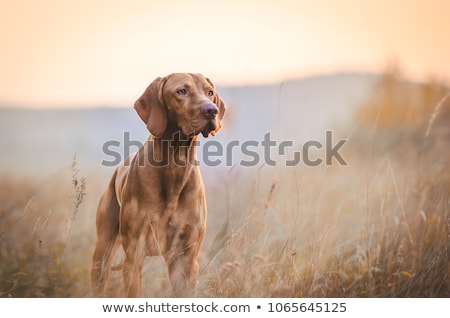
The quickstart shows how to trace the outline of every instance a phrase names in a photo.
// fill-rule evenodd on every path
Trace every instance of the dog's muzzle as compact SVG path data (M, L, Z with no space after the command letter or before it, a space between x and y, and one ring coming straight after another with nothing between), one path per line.
M217 106L211 103L207 103L203 105L202 104L201 110L202 114L208 119L208 121L204 128L201 132L204 137L207 138L210 133L215 131L218 127L218 122L216 118L218 114L218 110Z

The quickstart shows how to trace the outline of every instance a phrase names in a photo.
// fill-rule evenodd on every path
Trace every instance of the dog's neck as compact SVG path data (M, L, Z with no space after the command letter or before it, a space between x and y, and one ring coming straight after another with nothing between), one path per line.
M153 149L148 149L147 153L149 156L150 164L154 164L160 166L170 166L174 165L178 167L188 167L194 165L198 165L196 150L197 142L197 136L189 136L179 131L166 132L160 137L151 136L148 141L148 147L153 147Z
M196 154L197 136L191 137L178 133L173 134L158 138L153 136L148 141L145 147L153 147L147 148L146 152L150 165L157 166L160 170L160 177L162 181L162 191L166 194L168 203L167 209L176 209L178 203L178 199L186 184L191 177L193 172L198 171L196 167L198 163Z

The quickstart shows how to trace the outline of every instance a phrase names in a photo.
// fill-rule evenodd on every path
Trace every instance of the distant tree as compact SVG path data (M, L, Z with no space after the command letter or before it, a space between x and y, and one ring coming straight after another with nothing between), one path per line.
M385 70L380 76L374 85L366 101L356 110L355 119L358 123L366 125L383 127L399 125L407 125L420 126L425 124L433 113L437 104L448 94L449 90L444 84L434 78L422 83L414 83L404 80L399 67L397 63L389 63ZM450 109L443 104L441 116L450 118ZM446 103L450 102L448 99Z
M431 78L430 80L420 85L422 113L430 116L438 123L446 124L450 129L450 98L448 98L448 94L450 93L450 89L434 78Z

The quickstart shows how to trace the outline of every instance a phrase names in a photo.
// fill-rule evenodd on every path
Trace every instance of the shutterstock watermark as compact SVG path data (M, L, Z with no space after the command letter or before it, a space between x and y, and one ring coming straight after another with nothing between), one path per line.
M234 166L238 157L238 164L245 167L257 166L263 163L268 166L284 165L288 167L302 164L313 167L323 164L332 165L336 163L340 165L349 165L340 152L347 140L341 139L333 142L333 131L325 131L325 141L312 140L306 141L300 146L289 140L279 141L273 140L270 132L266 133L261 140L233 140L223 143L216 140L195 140L201 159L176 157L190 152L188 151L172 151L175 147L188 149L188 143L179 143L175 146L169 141L164 141L158 147L158 152L165 151L175 157L171 161L182 166L188 159L194 165L221 166L219 165ZM116 166L144 145L140 141L132 140L129 132L124 132L123 143L117 140L110 140L103 144L103 152L108 158L102 161L103 166ZM155 151L150 151L144 165L161 165L164 161L155 157ZM149 147L156 147L150 143Z

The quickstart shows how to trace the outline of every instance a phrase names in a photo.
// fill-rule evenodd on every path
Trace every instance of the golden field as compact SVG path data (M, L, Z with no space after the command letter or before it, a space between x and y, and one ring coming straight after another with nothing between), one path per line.
M450 297L450 120L449 99L440 91L436 98L427 100L430 106L420 110L393 112L387 97L384 103L370 100L359 108L353 129L339 137L349 139L341 151L348 165L317 166L273 167L261 166L252 168L251 173L241 174L240 170L231 167L220 179L207 187L209 213L207 234L201 256L198 297ZM95 240L95 212L98 199L110 177L103 172L81 171L75 159L66 169L42 182L5 175L0 178L0 297L89 297L89 268ZM144 297L171 297L170 284L162 259L148 257L143 276ZM112 274L108 296L121 297L121 272Z

